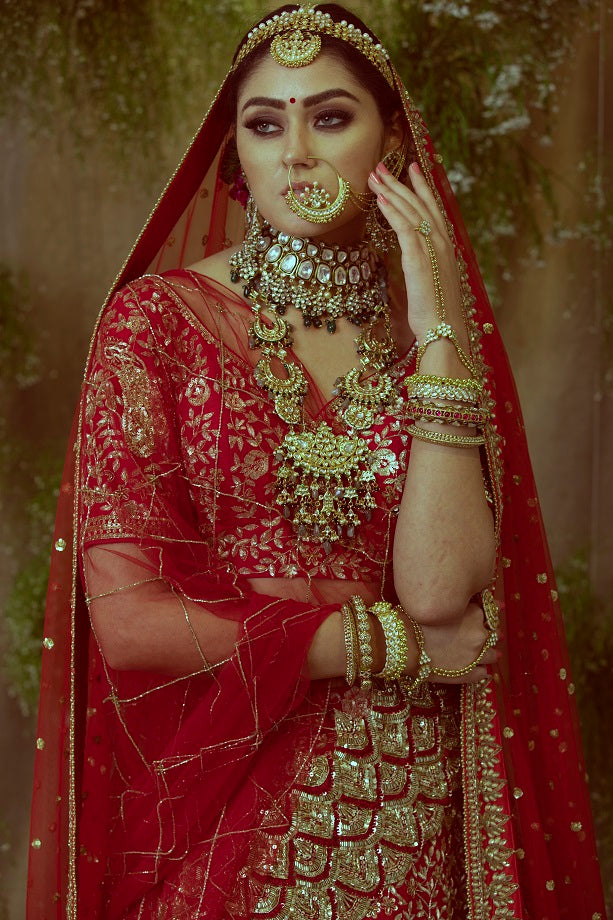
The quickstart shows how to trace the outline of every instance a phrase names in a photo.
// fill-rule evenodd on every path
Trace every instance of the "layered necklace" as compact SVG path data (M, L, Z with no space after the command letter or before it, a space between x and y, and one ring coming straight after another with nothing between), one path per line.
M397 357L391 334L386 275L382 262L367 245L345 248L294 237L264 224L230 260L232 282L245 281L244 294L249 299L254 317L249 332L249 347L261 349L262 355L255 367L255 381L272 397L276 413L290 428L274 455L279 465L276 471L276 501L282 508L284 517L292 521L299 537L323 544L326 553L340 537L352 538L362 520L369 520L376 498L376 456L364 436L383 412L399 407L399 395L388 369ZM355 341L359 365L337 379L333 393L338 399L338 417L345 431L338 435L323 421L315 429L305 424L303 404L309 388L302 366L287 354L292 344L292 327L284 315L291 304L300 311L305 326L323 327L332 335L343 317L362 328Z

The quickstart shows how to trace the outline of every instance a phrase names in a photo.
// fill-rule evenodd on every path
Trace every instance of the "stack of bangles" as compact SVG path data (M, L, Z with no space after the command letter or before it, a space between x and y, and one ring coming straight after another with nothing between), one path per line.
M384 681L401 680L406 682L409 648L405 620L410 624L414 634L418 654L417 673L411 680L411 692L430 676L446 678L457 678L467 675L480 664L488 650L497 644L498 608L490 590L485 590L481 595L485 621L489 633L480 651L474 660L462 668L452 669L435 666L425 648L424 634L420 625L400 607L384 601L377 602L368 607L361 597L354 595L341 608L346 654L346 682L351 687L358 681L363 691L368 692L372 687L373 678ZM373 674L373 655L370 616L374 616L380 622L385 640L385 662L381 671Z
M414 438L434 443L463 448L477 447L484 444L483 430L491 419L489 411L482 406L483 384L475 378L450 378L416 373L407 380L407 403L408 413L415 423L407 429ZM476 429L478 434L458 434L424 428L420 426L422 422Z
M429 221L423 220L415 229L424 239L432 267L435 295L435 307L439 324L427 331L418 346L415 374L409 378L407 388L408 412L414 423L408 430L413 437L423 441L455 447L466 448L478 447L484 444L483 430L491 419L489 411L482 406L483 383L478 378L473 360L463 349L452 326L446 321L445 304L436 255L431 238L432 228ZM429 345L441 339L447 339L455 348L459 361L469 373L469 378L452 378L420 373L420 365L424 354ZM478 434L459 434L423 427L423 423L433 423L473 429Z

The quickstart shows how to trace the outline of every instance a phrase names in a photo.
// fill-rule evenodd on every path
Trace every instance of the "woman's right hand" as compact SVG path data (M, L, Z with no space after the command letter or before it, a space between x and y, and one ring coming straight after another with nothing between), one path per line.
M430 625L422 625L425 648L434 666L451 669L458 669L467 665L477 657L490 633L485 624L483 610L478 604L471 602L462 617L453 622L434 626ZM485 665L495 664L499 657L499 653L494 647L487 650L480 664L464 676L453 678L445 678L433 675L429 678L430 682L453 684L476 683L488 675ZM411 628L408 624L409 636Z

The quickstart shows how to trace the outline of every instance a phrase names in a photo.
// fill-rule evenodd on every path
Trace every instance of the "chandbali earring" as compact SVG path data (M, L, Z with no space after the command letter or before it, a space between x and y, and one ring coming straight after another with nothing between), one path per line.
M243 245L244 251L253 255L256 251L256 245L260 237L260 228L259 212L254 199L249 189L249 196L246 203L245 214L245 237Z
M370 204L366 221L366 234L375 249L382 253L394 251L398 245L396 234L382 214L377 204L375 196ZM384 156L382 162L396 179L400 179L406 164L409 146L406 138L401 145Z

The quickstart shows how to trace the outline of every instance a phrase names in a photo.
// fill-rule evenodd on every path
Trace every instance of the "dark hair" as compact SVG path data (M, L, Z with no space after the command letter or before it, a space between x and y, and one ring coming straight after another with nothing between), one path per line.
M394 115L401 107L401 100L396 90L392 88L377 68L353 46L346 42L327 35L321 35L322 50L339 60L373 96L384 124L389 126ZM267 39L257 46L254 51L238 64L232 76L231 93L230 101L235 108L240 87L269 51L272 39ZM377 36L355 15L338 4L318 4L317 9L330 15L335 22L345 21L371 36L375 43L379 43ZM273 11L253 26L255 28L275 15L296 10L297 5L284 5ZM245 39L243 39L237 48L236 56Z

